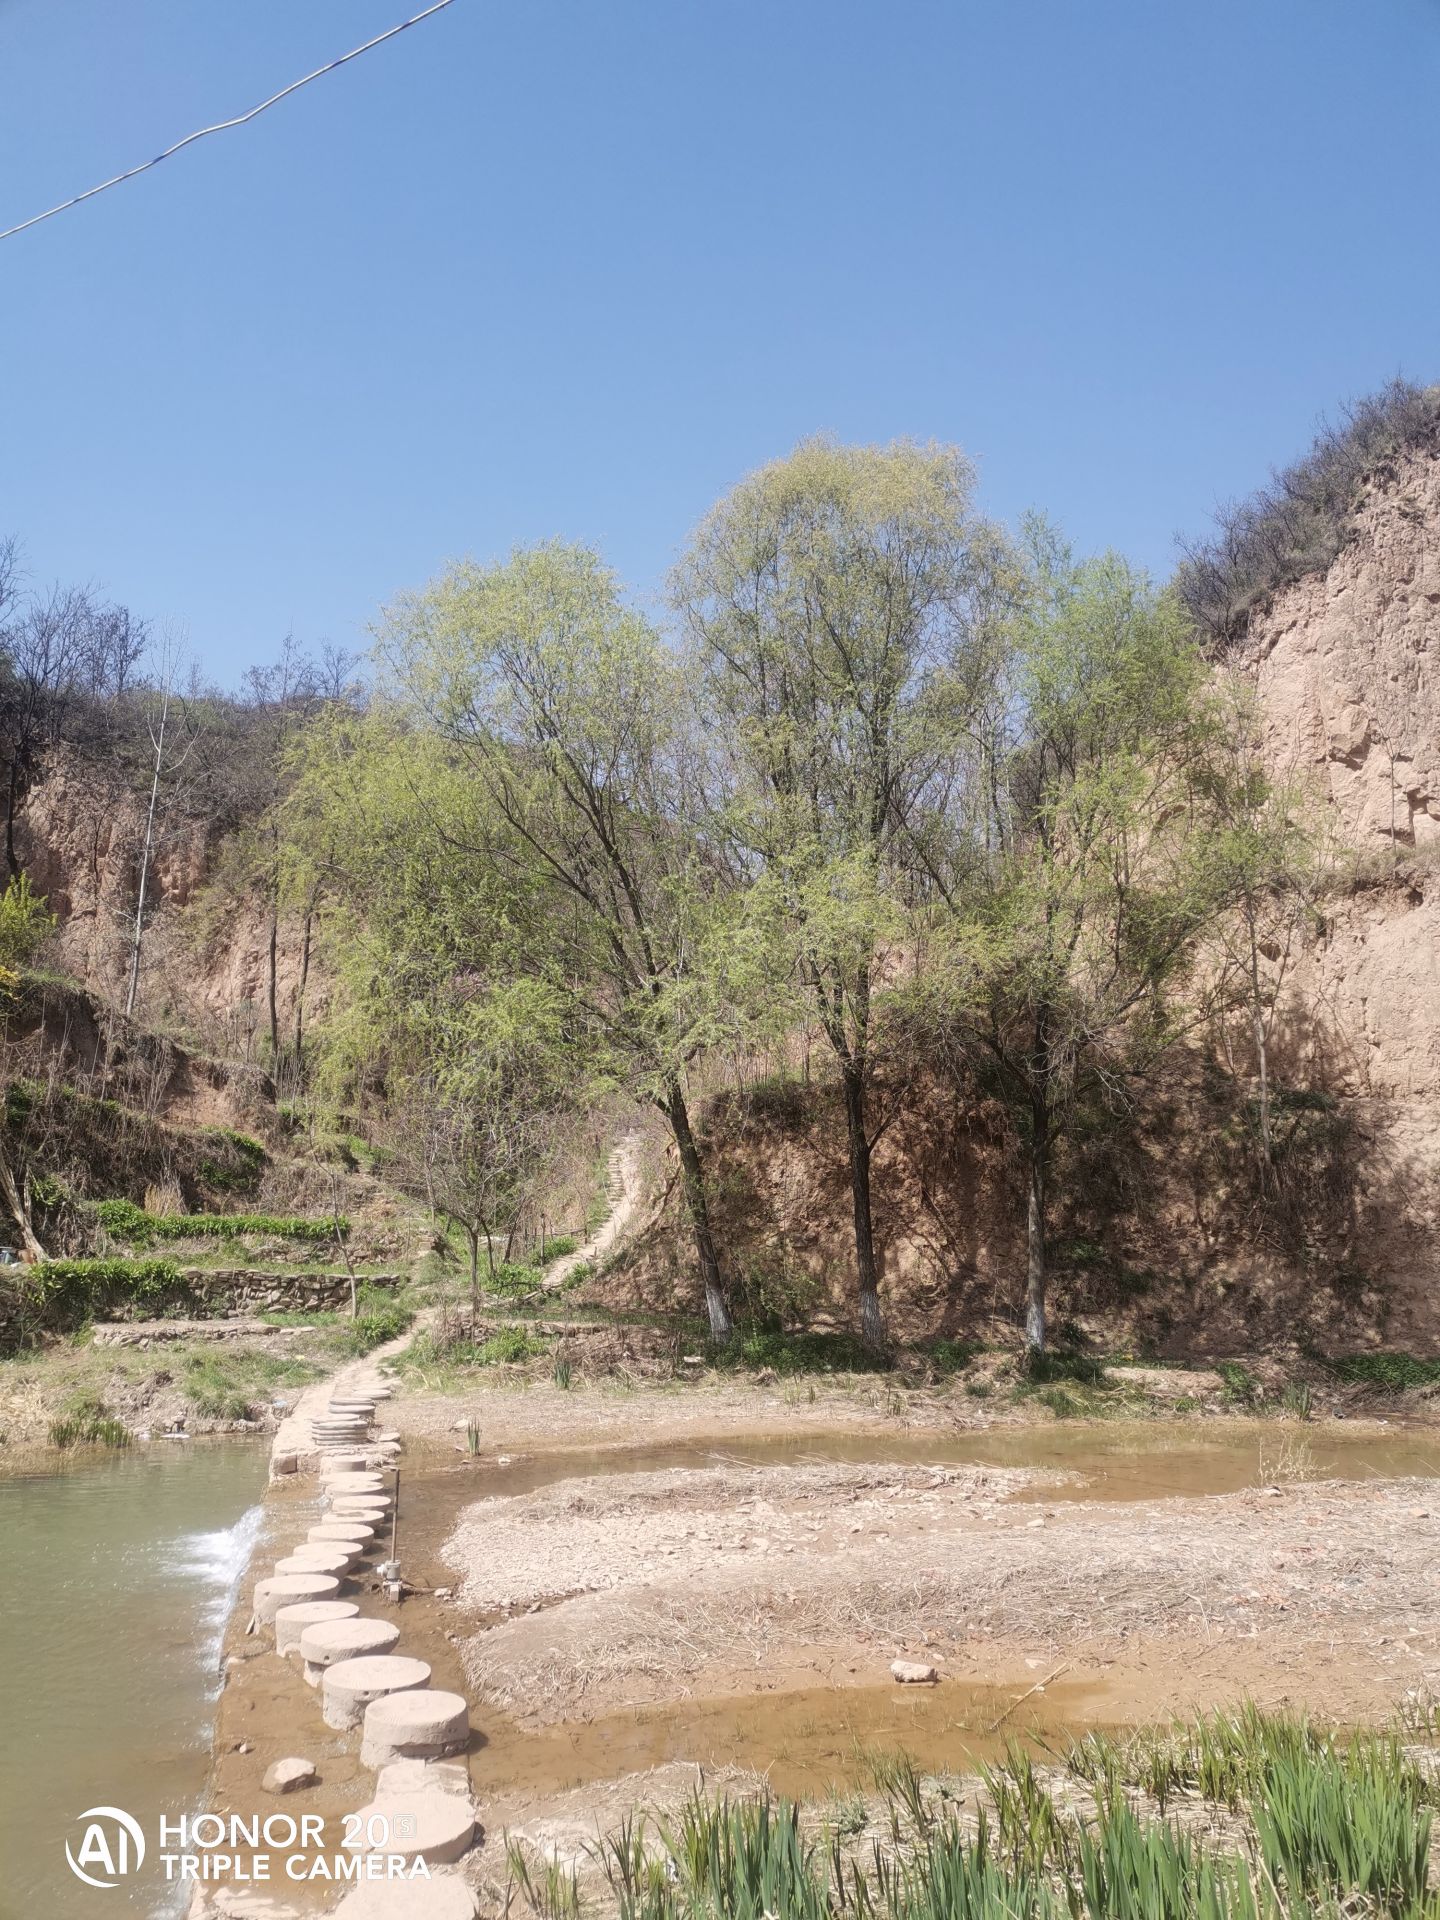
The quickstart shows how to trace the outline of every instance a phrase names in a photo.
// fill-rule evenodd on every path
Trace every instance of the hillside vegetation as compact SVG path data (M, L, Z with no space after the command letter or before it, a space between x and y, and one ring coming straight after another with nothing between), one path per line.
M1285 659L1305 583L1396 572L1422 636L1433 597L1396 557L1440 461L1437 392L1398 385L1360 406L1157 585L1114 553L1081 558L1042 520L1008 531L984 516L964 454L931 444L852 448L817 439L744 480L701 521L673 575L667 628L639 614L597 554L559 542L450 570L385 610L371 678L290 647L231 697L155 668L139 621L86 595L26 597L13 562L0 585L9 857L4 1195L17 1243L50 1258L163 1256L177 1213L193 1241L306 1219L318 1248L342 1209L325 1183L356 1156L445 1231L463 1264L472 1332L528 1248L583 1219L606 1139L627 1127L643 1142L652 1206L605 1271L571 1287L572 1306L702 1318L717 1353L742 1333L852 1332L871 1356L915 1338L1159 1351L1301 1337L1319 1351L1433 1341L1426 1297L1434 1225L1415 1210L1434 1144L1427 1118L1378 1099L1383 1044L1361 1080L1324 968L1392 911L1431 913L1429 776L1391 733L1388 864L1355 842L1330 765L1356 753L1363 682L1309 763L1277 754L1265 672Z

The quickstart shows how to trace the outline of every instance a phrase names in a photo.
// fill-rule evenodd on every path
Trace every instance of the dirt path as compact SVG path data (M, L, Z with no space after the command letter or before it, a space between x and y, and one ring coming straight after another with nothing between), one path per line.
M596 1232L572 1253L555 1262L544 1275L544 1285L547 1291L559 1290L580 1265L597 1264L614 1248L636 1217L644 1197L639 1168L639 1136L632 1134L622 1138L611 1153L608 1166L607 1189L611 1203L609 1214Z

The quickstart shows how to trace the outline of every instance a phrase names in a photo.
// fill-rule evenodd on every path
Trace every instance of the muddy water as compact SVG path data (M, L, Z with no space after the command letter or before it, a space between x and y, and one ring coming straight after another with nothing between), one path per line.
M524 1493L575 1478L735 1465L767 1467L827 1463L941 1464L1039 1469L1047 1480L1014 1496L1017 1500L1129 1502L1225 1494L1288 1477L1353 1480L1440 1476L1440 1437L1429 1430L1272 1422L1055 1424L980 1432L807 1433L618 1449L599 1447L442 1465L434 1454L427 1470L412 1476L407 1520L413 1552L419 1546L427 1583L446 1584L454 1576L437 1557L459 1511L473 1499ZM802 1796L869 1781L874 1754L907 1751L925 1770L966 1770L999 1756L1012 1738L1043 1746L1118 1720L1120 1702L1092 1683L1037 1672L1036 1686L1005 1689L948 1684L936 1690L870 1686L805 1688L736 1698L679 1700L535 1730L520 1727L492 1707L480 1709L470 1769L480 1804L501 1820L560 1794L676 1762L694 1763L712 1775L734 1767L764 1773L777 1790Z
M156 1821L195 1806L207 1778L222 1632L255 1530L268 1461L263 1446L231 1442L165 1446L102 1457L0 1481L0 1917L9 1920L93 1920L99 1915L166 1913L163 1883L146 1868L111 1890L90 1889L71 1875L64 1842L81 1843L75 1816L96 1805L120 1806L142 1822L153 1857Z
M514 1456L505 1466L481 1460L470 1470L475 1497L528 1492L572 1478L730 1465L773 1466L834 1463L981 1466L1036 1469L1068 1477L1019 1494L1017 1499L1131 1501L1224 1494L1286 1478L1357 1480L1440 1476L1440 1432L1367 1423L1348 1432L1343 1424L1308 1425L1290 1421L1226 1422L1209 1431L1201 1422L1068 1422L978 1431L815 1432L621 1449L600 1447Z

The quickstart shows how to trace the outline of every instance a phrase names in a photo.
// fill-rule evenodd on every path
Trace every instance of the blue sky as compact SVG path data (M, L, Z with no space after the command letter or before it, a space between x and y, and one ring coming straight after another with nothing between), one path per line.
M980 462L984 505L1006 520L1040 505L1086 549L1111 544L1164 573L1184 532L1305 445L1319 416L1396 374L1440 379L1440 0L610 0L598 5L457 0L449 10L265 115L0 248L0 527L22 537L34 576L92 579L143 614L177 622L221 681L272 655L283 635L360 645L381 601L453 558L560 534L597 543L643 598L654 598L691 524L740 475L820 428L857 441L912 435L958 441ZM392 0L0 0L0 227L258 99L414 9Z

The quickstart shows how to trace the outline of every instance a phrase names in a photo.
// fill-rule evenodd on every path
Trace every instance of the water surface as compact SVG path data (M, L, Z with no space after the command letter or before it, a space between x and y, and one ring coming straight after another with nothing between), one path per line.
M4 1920L91 1920L174 1911L161 1878L153 1873L157 1819L195 1807L208 1773L222 1631L255 1534L268 1460L263 1443L167 1444L102 1455L0 1481L0 1913ZM66 1839L80 1844L75 1816L95 1805L121 1806L142 1822L151 1856L141 1874L112 1890L91 1889L73 1877L64 1854Z

